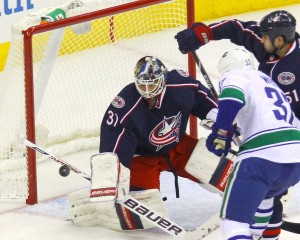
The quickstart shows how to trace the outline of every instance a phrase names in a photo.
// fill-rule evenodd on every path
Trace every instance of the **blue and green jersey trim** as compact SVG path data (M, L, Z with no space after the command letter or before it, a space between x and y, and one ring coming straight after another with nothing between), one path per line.
M245 100L245 96L243 91L239 88L234 86L228 86L224 88L218 98L220 100L218 101L226 100L230 100L240 102L244 106L246 102Z
M238 155L240 155L244 153L271 147L289 144L300 144L300 130L299 130L295 128L281 128L277 129L273 129L266 131L262 132L251 137L242 144L239 149Z

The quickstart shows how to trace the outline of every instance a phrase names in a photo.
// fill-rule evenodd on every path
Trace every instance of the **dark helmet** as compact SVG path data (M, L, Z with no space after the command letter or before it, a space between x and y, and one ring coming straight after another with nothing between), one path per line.
M145 56L138 61L134 69L135 83L137 91L145 98L152 98L160 94L164 88L166 83L165 76L167 72L167 69L162 62L158 59L152 56Z
M271 41L274 42L275 38L278 36L282 36L284 37L286 42L291 42L295 37L296 20L289 12L282 10L278 10L280 11L275 11L263 17L260 23L260 31L262 35L267 35L269 36Z

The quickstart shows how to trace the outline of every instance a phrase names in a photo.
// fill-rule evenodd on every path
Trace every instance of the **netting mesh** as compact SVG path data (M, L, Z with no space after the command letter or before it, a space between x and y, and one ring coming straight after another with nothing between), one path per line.
M35 103L36 137L37 144L48 149L51 148L51 152L58 156L71 152L93 147L97 148L99 144L99 129L103 114L111 101L124 86L133 81L133 69L138 59L146 55L153 55L158 57L169 69L178 68L187 70L187 59L178 50L174 36L180 28L186 26L186 1L176 0L107 17L36 35L33 38L34 91ZM13 26L11 46L7 64L1 80L0 111L1 111L0 124L1 131L0 142L0 197L27 197L27 181L26 148L16 141L19 134L26 135L25 116L24 75L23 36L20 31L40 23L41 17L57 8L39 10L22 19ZM82 0L80 7L70 8L70 3L58 6L66 11L68 17L133 1L120 1Z

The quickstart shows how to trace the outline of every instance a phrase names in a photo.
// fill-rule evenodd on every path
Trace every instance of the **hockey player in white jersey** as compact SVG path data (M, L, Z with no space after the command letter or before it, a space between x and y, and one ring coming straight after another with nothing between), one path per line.
M233 121L236 120L242 132L243 137L233 171L226 187L220 213L221 221L221 228L224 238L239 240L252 239L252 235L260 235L266 227L272 214L273 198L281 194L300 180L300 129L295 126L300 122L295 116L284 94L274 82L264 73L254 70L253 63L250 56L246 51L238 49L224 53L218 64L218 70L222 76L219 82L219 112L211 134L207 137L207 149L219 156L227 154L230 148L231 136L230 132Z

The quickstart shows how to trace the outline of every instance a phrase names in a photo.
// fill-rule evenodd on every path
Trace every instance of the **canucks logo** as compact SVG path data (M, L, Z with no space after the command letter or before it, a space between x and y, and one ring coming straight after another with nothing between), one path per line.
M160 122L152 131L149 137L150 142L157 147L156 151L158 151L164 146L173 143L174 141L179 142L179 136L181 120L182 115L180 111L176 116L173 116L168 118L164 117L163 121Z

